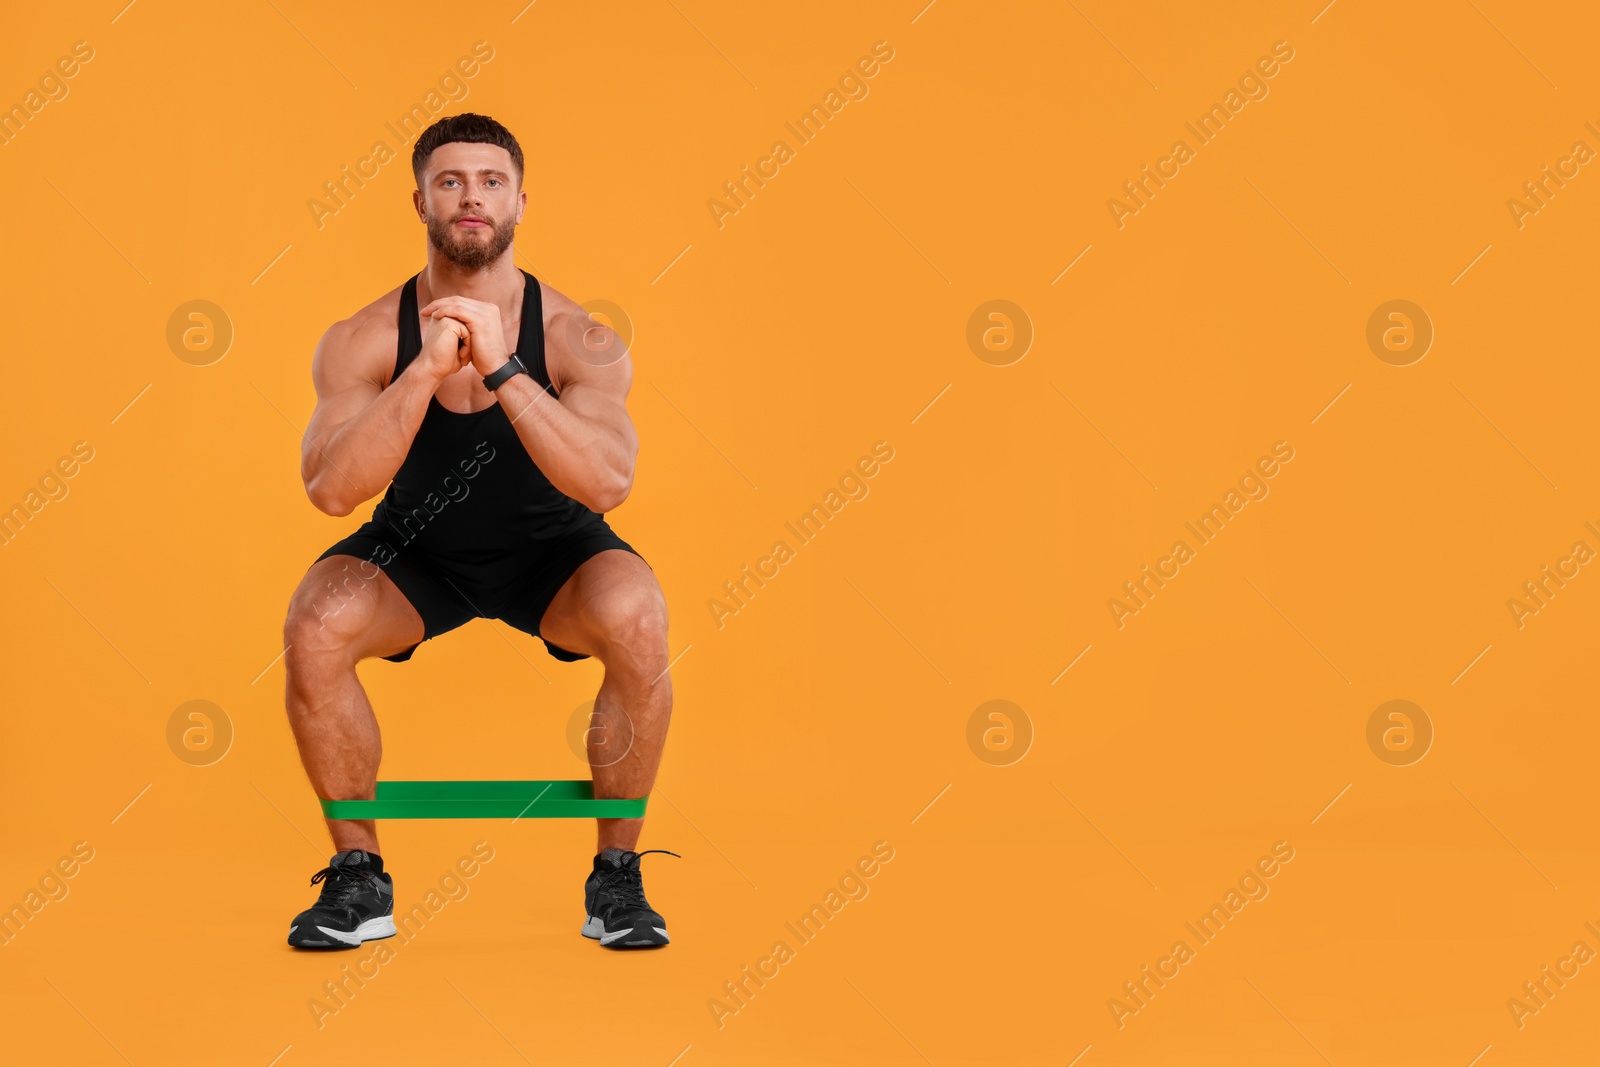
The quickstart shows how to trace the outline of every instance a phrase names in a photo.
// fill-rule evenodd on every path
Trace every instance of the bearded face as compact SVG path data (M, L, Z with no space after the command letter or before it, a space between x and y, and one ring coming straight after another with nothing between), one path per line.
M482 270L500 258L513 241L516 224L512 218L496 219L482 210L462 210L447 218L430 215L427 221L427 230L430 243L435 250L454 265L465 270ZM470 216L475 216L484 220L488 225L468 225L460 221Z

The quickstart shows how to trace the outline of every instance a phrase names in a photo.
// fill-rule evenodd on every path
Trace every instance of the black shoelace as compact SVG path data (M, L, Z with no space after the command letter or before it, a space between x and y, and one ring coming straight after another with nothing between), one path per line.
M681 858L678 854L663 849L654 849L632 854L631 863L625 856L622 866L601 872L598 888L610 893L616 902L630 907L647 908L648 904L644 897L639 862L643 854L662 853Z
M329 866L313 875L309 884L316 885L321 882L323 887L315 907L343 907L364 886L377 877L373 871L357 867Z

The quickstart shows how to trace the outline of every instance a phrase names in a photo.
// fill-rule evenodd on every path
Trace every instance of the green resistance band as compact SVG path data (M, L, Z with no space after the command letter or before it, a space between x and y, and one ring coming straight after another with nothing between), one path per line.
M320 800L324 816L331 819L554 818L643 818L648 798L595 799L590 780L535 780L531 781L378 781L373 800Z

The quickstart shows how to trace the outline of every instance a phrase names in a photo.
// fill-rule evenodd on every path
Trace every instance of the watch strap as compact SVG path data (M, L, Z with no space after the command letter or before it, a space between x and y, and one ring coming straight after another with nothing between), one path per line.
M530 372L514 352L504 365L482 379L486 388L493 391L510 378L519 373L529 374Z

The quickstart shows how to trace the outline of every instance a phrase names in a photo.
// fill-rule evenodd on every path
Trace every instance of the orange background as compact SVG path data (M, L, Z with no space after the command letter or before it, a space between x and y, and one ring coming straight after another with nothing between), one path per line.
M1589 964L1520 1029L1506 1003L1600 925L1593 791L1593 647L1600 583L1586 568L1519 629L1505 603L1600 523L1591 306L1600 181L1587 167L1519 229L1505 203L1600 123L1593 13L1581 5L1273 3L1208 12L1115 5L827 4L782 13L746 3L420 5L111 3L13 10L0 37L0 102L18 100L80 39L95 55L0 153L11 383L0 395L0 504L18 503L80 439L95 455L0 553L6 607L0 906L18 902L81 840L94 855L0 952L6 1061L93 1064L600 1063L1442 1064L1587 1064L1600 1032L1600 974ZM296 955L282 937L331 850L284 718L280 628L291 589L317 554L366 516L321 516L298 482L299 438L314 405L308 361L322 331L421 268L426 240L410 209L409 148L385 130L481 39L495 52L445 110L490 113L518 134L531 166L517 261L567 294L624 307L634 326L632 414L643 442L634 495L608 519L656 568L671 607L676 716L645 836L649 892L674 934L664 952L612 955L576 936L594 832L589 822L389 822L381 833L404 911L482 839L496 857L320 1029L307 1001L372 951ZM477 620L397 663L359 668L385 728L385 777L578 777L565 724L600 684L599 663L562 664L505 624ZM1269 487L1120 630L1105 606L1279 440L1295 450ZM882 439L895 459L737 615L716 626L707 604ZM1121 230L1105 205L1281 40L1295 58ZM881 39L895 57L720 230L706 205ZM718 1025L708 1005L881 840L895 857L739 1011ZM1368 316L1395 298L1424 308L1437 334L1421 362L1393 367L1367 348ZM180 361L165 339L173 309L194 298L217 303L236 331L230 351L207 367ZM173 709L197 698L222 707L235 734L223 759L193 767L167 746ZM968 317L996 298L1019 305L1036 335L1021 360L995 367L967 346ZM1367 746L1368 718L1396 698L1419 705L1435 733L1424 759L1396 767ZM1295 855L1207 946L1185 930L1281 840ZM400 154L319 229L305 203L382 138ZM1182 938L1196 956L1120 1029L1106 1003ZM1017 753L968 747L968 720L991 699L1020 706L1034 737Z

